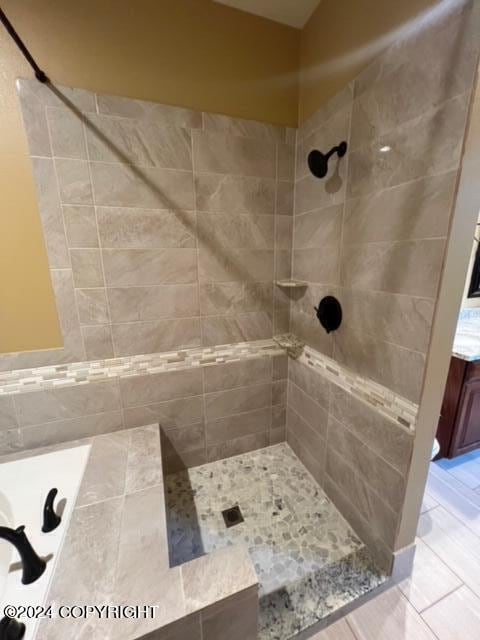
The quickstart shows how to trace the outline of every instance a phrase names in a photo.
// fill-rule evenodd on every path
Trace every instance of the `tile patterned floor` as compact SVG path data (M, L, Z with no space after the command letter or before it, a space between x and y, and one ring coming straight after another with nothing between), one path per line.
M458 458L456 465L432 463L418 529L417 551L412 576L397 587L383 593L327 629L314 636L311 640L480 640L480 494L468 485L477 484L472 476L472 459L479 459L477 455Z
M260 581L261 640L286 640L380 584L385 579L376 570L366 549L340 514L303 466L286 443L212 463L166 477L170 558L173 566L218 548L240 542L247 543ZM225 526L222 511L239 504L245 522L229 528Z

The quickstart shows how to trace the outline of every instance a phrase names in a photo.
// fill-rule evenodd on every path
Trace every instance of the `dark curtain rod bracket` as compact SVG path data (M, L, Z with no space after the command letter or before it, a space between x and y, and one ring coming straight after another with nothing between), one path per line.
M9 34L12 38L17 46L32 68L38 81L45 83L50 81L45 73L38 65L13 26L1 8L0 9L0 20Z

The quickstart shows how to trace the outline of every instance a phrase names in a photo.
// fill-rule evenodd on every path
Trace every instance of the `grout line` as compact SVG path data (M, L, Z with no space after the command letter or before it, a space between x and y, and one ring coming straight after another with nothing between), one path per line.
M74 298L75 313L78 325L79 336L80 334L82 356L86 358L87 357L83 335L81 328L80 316L77 302L75 281L73 271L70 248L67 240L67 236L62 198L61 199L60 184L56 163L53 156L53 142L48 118L45 113L46 126L52 152L52 156L51 160L56 183L58 199L59 200L62 224L65 246L68 256L68 260L70 264L69 268L63 269L61 270L70 270L73 294ZM58 319L60 326L63 341L62 350L65 350L65 336L63 335L62 318L63 314L58 311ZM56 299L56 303L58 307L58 300Z
M462 583L442 596L437 600L429 605L425 608L420 611L416 610L419 615L423 618L423 614L430 609L438 604L463 587L467 586L462 580ZM413 606L413 605L405 594L403 594L409 603ZM424 619L424 622L428 625L428 624ZM448 569L450 570L450 566L449 568L447 564Z
M108 322L105 326L108 326L109 341L112 351L112 356L115 357L116 353L115 354L116 349L113 340L112 322L111 317L110 303L107 288L105 273L103 254L103 248L100 234L94 186L91 168L91 163L90 159L87 134L85 124L82 122L83 135L86 152L86 157L93 203L99 251L103 283L103 288L105 297ZM85 351L86 351L85 338L82 331L82 337L84 344ZM95 95L95 103L98 111L97 99Z

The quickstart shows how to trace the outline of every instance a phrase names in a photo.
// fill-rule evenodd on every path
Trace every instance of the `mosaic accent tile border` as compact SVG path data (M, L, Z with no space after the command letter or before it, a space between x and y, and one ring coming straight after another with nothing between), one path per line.
M361 377L330 358L305 345L302 354L298 357L298 361L310 367L325 377L330 381L356 397L384 416L393 421L399 426L411 432L415 430L416 420L419 406L377 383L369 379Z
M241 360L282 355L286 352L292 357L312 368L332 382L361 400L400 426L410 431L414 431L418 406L377 383L357 375L330 358L305 345L293 334L286 334L272 339L214 346L215 347L186 349L176 351L82 362L11 371L0 374L0 397L28 392L89 383L114 378L122 378L189 368L208 366Z
M196 367L206 366L241 360L283 355L285 351L282 347L275 343L273 339L215 346L206 348L196 348L167 352L74 363L11 371L0 374L0 397L9 395L88 383L114 378L122 378Z

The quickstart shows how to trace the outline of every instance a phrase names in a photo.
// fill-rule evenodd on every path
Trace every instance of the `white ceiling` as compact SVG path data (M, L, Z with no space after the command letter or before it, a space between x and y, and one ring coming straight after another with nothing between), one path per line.
M310 17L319 4L321 0L213 0L216 2L247 12L273 20L299 29L303 28Z

